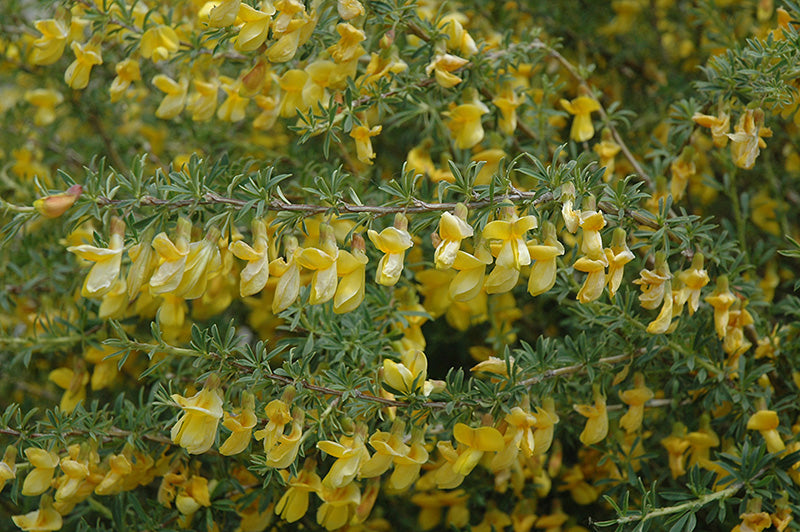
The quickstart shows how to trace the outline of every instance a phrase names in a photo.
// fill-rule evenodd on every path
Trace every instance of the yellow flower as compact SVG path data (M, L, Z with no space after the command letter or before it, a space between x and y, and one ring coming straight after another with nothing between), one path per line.
M458 475L466 476L472 471L486 452L499 452L505 447L505 441L501 433L493 427L482 427L474 429L462 423L457 423L453 429L453 437L460 443L459 450L459 456L452 466L454 472Z
M686 473L685 466L685 451L689 448L690 442L686 437L686 427L679 423L675 423L673 427L673 433L669 436L661 440L661 444L668 452L669 465L671 472L673 478L678 478Z
M645 385L644 377L642 373L638 372L634 374L634 388L624 391L619 392L619 396L624 403L629 406L628 412L621 417L620 421L620 425L626 432L631 433L635 432L641 428L644 411L644 404L654 397L654 392Z
M679 156L671 162L670 167L671 178L670 183L670 192L676 202L684 197L685 191L691 177L695 176L697 169L694 161L695 153L693 146L686 146Z
M451 88L460 83L463 79L452 73L468 64L469 60L450 54L437 54L426 68L426 73L429 77L433 71L436 80L439 85L444 88Z
M264 440L263 446L266 453L269 453L278 442L281 435L283 435L285 425L292 420L288 405L282 400L276 399L269 402L265 408L265 412L269 421L264 429L255 432L254 437L258 440Z
M665 294L662 307L656 319L648 324L646 331L651 334L663 334L668 332L673 316L673 308L674 300L672 292L671 281L667 280L664 284L664 288Z
M427 396L432 391L433 385L431 382L426 380L427 376L427 359L424 353L419 350L410 350L403 353L401 357L401 363L397 363L389 359L384 359L383 364L383 381L390 387L400 393L409 394L421 393Z
M704 256L699 252L694 254L690 269L679 273L678 278L684 285L683 289L685 293L686 300L689 304L689 312L692 316L699 306L700 290L710 282L707 270L704 269Z
M38 126L46 126L54 122L56 117L55 111L55 107L63 102L63 97L60 92L53 89L36 89L25 92L25 100L36 107L36 112L34 115L34 124Z
M613 234L611 247L604 249L605 255L609 265L606 281L609 291L610 296L613 298L620 286L623 278L624 266L635 258L627 244L626 233L624 229L617 227Z
M188 87L188 79L182 77L178 83L163 74L157 74L152 81L153 85L165 94L165 95L155 113L156 117L167 120L177 117L183 110L186 104Z
M85 88L88 84L92 67L103 63L99 46L91 44L82 45L76 42L72 42L71 47L76 58L69 66L65 72L64 77L65 82L74 90L80 90Z
M197 122L210 120L215 114L217 107L219 85L217 80L205 81L194 79L193 82L195 90L189 100L188 109L192 114L192 120Z
M53 19L35 21L35 26L38 31L42 33L42 36L36 39L33 43L34 50L31 56L31 62L36 65L49 65L55 63L62 55L66 46L69 30L63 22Z
M575 411L587 418L587 422L580 436L580 441L585 445L592 445L601 441L605 438L608 432L608 417L606 407L606 399L600 392L599 386L594 385L594 405L574 405Z
M275 507L275 513L289 523L295 522L302 518L307 512L309 504L309 496L310 492L320 493L322 489L322 484L320 478L314 470L315 464L314 460L308 459L302 470L298 472L296 477L289 478L288 483L288 488L281 497Z
M123 221L113 216L111 222L109 248L100 248L86 244L68 247L67 251L74 253L83 259L96 263L87 275L83 284L81 293L83 297L101 297L111 290L120 272L121 261L124 245L124 236L125 226Z
M38 510L22 515L14 515L11 518L16 526L25 531L53 531L60 530L63 525L63 520L61 515L52 507L52 499L48 496L43 496L40 500L40 505Z
M340 17L345 20L350 20L364 14L364 8L358 0L337 0L337 11Z
M395 218L394 226L385 228L379 233L373 230L368 230L368 235L373 244L384 254L377 265L376 282L384 286L393 286L398 282L403 269L405 251L413 246L413 242L407 230L408 220L399 212Z
M111 455L108 459L109 469L95 489L95 494L102 496L115 494L122 491L122 482L126 476L132 472L132 465L128 459L123 455Z
M599 231L607 224L602 213L592 210L587 210L580 213L579 224L582 229L581 252L591 259L600 259L604 254L603 250L602 237Z
M467 20L463 14L457 13L445 15L441 19L439 27L447 38L447 48L458 52L462 55L468 57L478 52L478 50L474 40L461 24Z
M734 128L734 134L726 134L731 141L731 154L734 164L738 167L744 169L752 169L760 152L760 148L766 147L766 144L762 137L772 137L772 131L768 128L761 127L764 121L764 112L760 109L753 110L748 108L741 116L737 124Z
M710 426L710 416L707 414L703 414L700 419L699 427L698 431L691 432L686 436L690 443L691 451L689 462L689 467L696 465L707 469L711 469L715 466L710 459L710 448L720 446L720 439Z
M372 164L372 159L376 158L372 146L371 137L379 135L382 129L380 125L369 128L368 125L357 125L352 128L350 135L355 141L357 156L358 160L366 164Z
M154 239L152 245L159 257L159 266L148 281L153 294L162 294L175 291L182 280L186 267L187 258L190 250L189 241L191 234L191 222L186 218L180 217L177 222L175 242L171 241L164 232L158 234Z
M304 418L304 414L303 410L295 409L292 418L292 426L288 435L282 434L278 437L278 443L271 450L267 452L266 461L267 466L277 469L283 469L288 467L293 463L296 458L303 440L303 435L302 431Z
M570 135L571 139L577 142L583 142L591 139L594 135L594 128L591 118L591 113L601 109L599 102L593 98L586 96L581 96L571 101L564 99L560 100L561 105L566 111L575 116L571 128Z
M192 515L202 507L207 507L211 506L209 488L207 479L194 474L189 480L182 485L180 490L175 499L176 507L182 515Z
M213 444L216 436L219 421L223 416L222 404L223 400L218 388L219 379L212 375L206 383L203 389L191 397L187 398L173 393L172 398L183 410L183 414L171 430L171 438L174 443L183 447L191 454L202 454L209 450Z
M2 462L0 460L0 493L8 481L16 478L16 467L15 463L17 455L17 447L10 445L5 448Z
M752 430L758 430L765 440L767 445L768 452L773 453L781 452L785 449L785 445L777 429L779 422L778 414L775 411L762 409L751 416L748 420L747 425L747 429Z
M501 111L501 115L498 121L498 125L501 131L508 136L513 135L517 125L517 118L516 109L520 106L522 102L515 93L512 86L505 85L500 91L498 96L493 99L493 104Z
M393 464L394 458L406 455L411 449L403 443L402 424L398 424L391 433L389 432L379 431L370 436L369 442L376 452L365 462L361 466L359 473L359 478L372 478L382 476Z
M252 223L253 247L240 240L234 242L228 247L232 254L238 258L247 261L247 264L240 274L240 295L244 297L256 294L264 288L269 278L269 262L267 230L265 222L259 219L254 219Z
M358 473L361 467L370 457L364 441L364 428L357 428L354 436L342 436L338 443L326 440L317 442L317 447L327 454L337 458L322 482L324 488L335 489L344 487L351 483Z
M33 468L27 475L23 483L21 494L27 496L33 496L42 494L50 488L56 468L59 463L59 457L56 453L47 451L39 448L30 447L25 450L25 455Z
M217 110L217 117L221 120L231 122L237 122L243 120L246 114L246 108L250 100L240 95L241 81L230 78L226 76L220 76L221 87L227 97Z
M486 266L492 263L492 257L485 240L481 238L475 244L475 255L459 250L451 267L459 272L451 281L449 288L449 294L453 301L460 302L471 301L479 295L484 284Z
M533 434L534 440L534 454L541 455L545 453L550 449L554 435L554 427L559 421L559 417L556 412L554 401L550 396L543 400L542 407L537 407L535 414L536 420L534 424L536 429Z
M337 259L337 275L341 277L334 296L333 311L338 314L349 312L356 309L364 299L366 266L368 259L365 252L365 244L362 236L354 233L352 241L352 252L340 250Z
M574 270L588 273L587 277L584 282L576 297L581 303L585 304L595 300L602 296L606 278L605 269L607 261L604 255L601 259L594 260L584 256L579 258L573 265Z
M174 29L167 25L157 25L151 27L144 32L141 39L140 50L141 55L146 59L150 59L154 62L166 60L180 48L180 41Z
M719 148L723 148L727 145L729 138L728 138L730 127L730 116L728 113L720 112L719 116L706 115L699 113L695 113L692 118L694 122L703 127L710 128L714 145Z
M276 315L290 306L297 298L299 294L300 284L300 269L297 259L302 251L299 247L296 238L292 236L286 236L284 239L284 245L287 261L282 258L277 259L271 262L269 266L271 275L279 277L272 303L272 312Z
M348 523L355 513L355 508L361 503L361 495L358 486L353 483L338 487L332 487L326 486L323 481L323 487L318 493L323 502L317 511L317 523L329 530L335 530L342 527Z
M458 204L454 215L447 212L443 212L440 218L438 232L438 236L441 242L436 247L434 255L434 262L437 269L446 269L451 267L455 260L463 239L467 238L473 235L473 228L466 222L467 212L466 207L462 204Z
M608 182L613 176L615 169L615 156L620 152L621 148L614 140L610 129L605 128L602 132L602 140L593 146L593 150L599 157L599 167L605 167L605 171L603 177L605 182Z
M665 255L661 252L656 252L655 265L654 270L640 270L640 279L634 280L633 283L641 285L642 290L639 299L643 308L651 310L657 308L662 302L666 294L666 282L672 277L669 270Z
M489 240L499 240L501 246L496 258L496 265L507 268L519 269L530 264L531 258L525 240L526 233L530 230L536 228L538 224L536 217L531 215L518 217L512 208L504 209L503 219L488 222L483 231L483 237Z
M62 193L49 195L34 201L33 206L39 214L47 218L57 218L64 214L75 202L79 198L82 193L82 186L77 184L71 186L66 192Z
M309 76L307 72L297 69L287 70L280 78L278 82L282 92L282 96L280 102L280 116L286 118L290 118L295 116L299 110L304 110L303 103L303 89Z
M454 138L456 147L460 149L467 149L471 148L483 140L484 136L484 131L481 121L481 117L488 112L488 108L478 100L473 101L475 102L462 104L452 108L444 114L448 117L447 126Z
M537 296L551 289L555 285L557 270L557 257L565 253L564 247L558 240L555 227L551 222L545 221L542 230L544 240L542 244L538 244L535 240L528 243L527 247L531 258L534 262L531 270L527 289L531 296Z
M133 81L138 81L142 79L138 62L132 59L125 59L115 65L116 76L109 88L110 98L112 102L117 102L128 89Z
M714 309L714 315L715 329L719 338L725 337L729 319L729 310L736 300L736 296L730 291L728 285L729 283L727 275L721 275L717 280L716 286L714 291L711 295L706 297L705 301L709 303Z
M223 426L231 431L232 433L219 449L220 454L227 456L235 455L244 451L249 444L252 434L252 430L258 420L254 412L254 396L250 393L244 392L242 398L242 408L238 413L234 414L224 413Z
M238 12L238 18L244 23L240 29L234 46L238 51L247 52L256 50L263 44L267 37L269 32L271 17L275 11L274 7L268 12L255 9L246 4L241 3Z
M221 256L218 244L220 233L217 228L212 227L203 240L189 244L189 251L186 257L185 267L180 281L174 291L175 295L188 299L196 299L201 297L206 291L209 279L218 274L222 267Z
M240 6L241 0L222 0L212 8L208 15L208 25L212 27L226 27L233 24L240 10Z
M347 63L358 58L365 53L365 49L359 44L367 38L364 32L348 23L341 23L336 26L336 30L340 37L339 41L335 44L328 48L328 52L336 63Z

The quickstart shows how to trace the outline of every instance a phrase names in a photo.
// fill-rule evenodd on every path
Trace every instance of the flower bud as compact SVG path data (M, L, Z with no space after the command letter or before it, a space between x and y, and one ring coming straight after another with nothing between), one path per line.
M35 200L33 206L42 216L49 218L57 218L64 214L75 202L82 192L82 186L77 184L71 186L66 192L47 196L46 197Z

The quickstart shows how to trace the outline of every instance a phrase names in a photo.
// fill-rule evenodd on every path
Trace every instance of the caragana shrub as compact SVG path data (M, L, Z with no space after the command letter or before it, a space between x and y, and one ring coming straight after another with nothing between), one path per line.
M379 0L7 0L0 10L0 405L0 521L2 530L349 530L585 531L590 530L795 531L800 492L800 261L800 92L800 8L770 0L618 0L607 2Z

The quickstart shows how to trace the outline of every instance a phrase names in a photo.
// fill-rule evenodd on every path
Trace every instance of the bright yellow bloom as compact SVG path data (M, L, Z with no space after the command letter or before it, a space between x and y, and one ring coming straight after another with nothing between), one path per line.
M252 434L252 430L255 426L258 420L254 412L254 396L250 393L244 392L242 398L242 408L238 413L234 414L224 413L223 426L231 431L232 433L219 449L220 454L227 456L239 454L245 450L249 444Z
M296 237L290 236L286 236L284 239L284 246L287 260L280 258L272 261L269 266L271 275L279 277L272 303L272 312L276 315L290 306L297 298L299 294L300 284L300 268L297 260L302 250L298 245Z
M183 110L186 104L188 87L188 79L182 77L178 83L163 74L157 74L152 81L153 85L165 94L165 95L155 113L156 117L167 120L177 117Z
M265 408L265 412L269 421L264 429L255 432L254 437L258 440L264 440L263 446L266 453L269 453L278 442L281 435L283 435L285 425L292 420L289 407L283 400L276 399L269 402Z
M202 454L209 450L213 444L216 436L219 420L224 416L222 407L223 399L217 386L219 381L217 377L211 376L203 389L191 397L187 398L173 393L172 398L183 410L183 414L171 430L171 438L174 443L183 447L191 454Z
M537 296L551 289L555 284L557 272L557 257L563 255L565 251L564 247L558 240L555 227L551 222L547 221L543 224L542 232L545 240L539 245L535 240L527 243L527 247L531 258L534 261L531 270L527 289L531 296Z
M710 416L707 414L703 414L700 419L699 427L698 431L691 432L686 436L690 443L691 451L689 462L689 467L696 465L707 469L711 469L715 466L710 459L710 448L720 446L720 439L710 426Z
M444 88L451 88L460 83L463 79L452 73L465 66L469 61L466 59L450 54L437 54L426 68L426 73L429 77L433 71L436 80L439 85Z
M74 90L83 90L88 84L92 67L103 63L99 45L91 44L82 45L76 42L72 42L71 47L76 58L69 66L65 72L64 77L65 82Z
M39 448L30 447L25 450L25 454L33 469L27 475L23 483L21 493L26 496L33 496L42 494L49 489L55 472L55 468L59 465L59 457L56 453L47 451Z
M328 48L328 52L336 63L347 63L358 58L365 53L365 49L359 44L367 38L364 31L354 27L348 23L341 23L336 26L336 30L340 37L339 41L335 44Z
M667 280L664 284L664 288L665 294L662 307L656 319L648 324L646 331L651 334L663 334L668 332L673 316L673 311L674 299L672 293L672 288L671 281Z
M642 290L639 299L643 308L651 310L659 306L666 295L666 282L672 277L670 273L666 258L662 251L656 254L655 265L654 270L640 270L640 279L634 280L633 283L641 285Z
M606 398L601 394L598 386L594 386L594 405L574 405L575 411L587 418L587 422L580 436L580 441L585 445L592 445L601 441L605 438L608 432L608 417L606 407Z
M413 246L413 242L407 230L408 220L399 212L395 218L394 226L385 228L379 233L373 230L368 230L368 235L373 244L384 254L377 265L376 282L384 286L393 286L398 282L403 269L405 251Z
M562 216L566 227L569 232L574 234L576 232L581 220L580 215L580 211L573 210L573 206L575 198L575 188L572 183L568 183L562 186L562 192L561 196L562 200Z
M358 486L352 483L339 487L332 488L327 486L323 483L322 490L318 493L323 502L317 512L317 523L329 530L335 530L342 527L348 523L353 516L356 508L361 503L361 495Z
M337 11L340 17L345 20L349 20L362 15L365 13L363 6L358 0L337 0Z
M49 65L55 63L62 55L65 49L69 30L63 22L53 19L35 21L35 26L38 31L42 33L42 36L36 39L33 43L34 50L31 56L31 62L36 65Z
M410 350L403 353L401 357L401 363L397 363L389 359L384 359L383 364L383 380L390 387L400 393L409 394L421 393L427 396L432 390L433 384L426 380L427 376L427 359L424 353L419 350Z
M0 493L8 481L16 478L16 467L15 463L17 455L17 447L10 445L5 448L2 462L0 460Z
M440 242L436 247L434 255L434 262L437 269L446 269L452 266L455 260L463 239L473 236L473 228L466 222L467 210L461 203L456 207L456 214L454 215L447 212L443 212L440 218L438 231L438 235Z
M250 101L249 98L242 97L240 93L241 85L241 80L235 80L226 76L220 76L221 88L227 97L217 110L217 118L224 121L233 122L237 122L243 120L246 115L246 108Z
M188 109L192 114L192 120L198 122L210 120L214 115L217 109L219 84L217 80L205 81L194 79L193 82L195 91L189 99Z
M310 75L306 72L298 69L287 70L280 78L278 82L282 92L280 103L280 116L286 118L290 118L295 116L299 110L304 110L303 99L303 89Z
M600 231L606 224L602 213L592 210L587 210L580 213L580 219L579 224L582 229L581 252L589 258L597 260L604 256L602 238Z
M154 239L152 245L159 257L159 266L150 278L149 283L152 293L161 294L172 292L177 289L183 277L186 267L187 259L190 250L189 239L191 235L191 223L187 218L181 217L177 221L176 235L174 243L167 237L166 233L159 233Z
M734 164L738 167L744 169L752 169L760 152L760 148L765 148L766 144L762 137L771 137L772 133L771 129L763 127L764 119L764 112L760 109L755 110L748 109L741 115L737 124L734 128L734 134L726 134L731 141L731 154Z
M95 489L95 494L102 496L115 494L122 491L122 482L126 476L132 472L132 465L125 455L113 455L109 456L108 461L109 469Z
M337 287L337 262L339 251L336 242L335 234L332 227L324 223L320 228L320 248L304 248L298 257L298 262L302 267L314 271L311 282L309 298L309 304L321 304L333 298Z
M281 497L275 507L275 513L287 522L292 523L299 520L306 514L309 504L309 494L312 492L318 493L322 491L322 484L320 478L314 470L315 462L309 459L303 469L299 471L296 477L293 477L288 480L288 488Z
M86 385L89 381L89 374L85 370L77 371L67 368L59 368L50 372L48 378L61 388L65 390L60 402L60 407L63 411L68 413L73 411L80 402L86 400Z
M535 414L536 421L534 425L536 428L533 435L534 439L534 454L539 455L546 453L551 447L554 435L554 427L559 421L559 417L555 409L555 405L554 401L550 396L543 400L541 407L537 407Z
M423 464L427 463L429 456L428 452L422 442L413 440L406 453L393 458L395 466L392 474L389 479L389 484L390 489L400 491L406 489L419 478L420 470Z
M201 297L206 291L209 279L218 274L222 266L221 256L218 243L220 233L217 228L212 227L203 240L189 244L189 252L186 258L185 269L178 285L174 291L175 295L188 299L196 299Z
M338 443L326 440L317 442L317 447L327 454L337 458L322 482L324 487L331 489L335 489L344 487L351 483L358 473L362 465L368 461L370 456L364 441L365 437L362 429L357 429L354 436L342 436Z
M508 136L513 135L517 125L517 116L516 109L523 103L516 94L511 86L505 85L500 91L498 96L493 99L493 104L501 111L501 115L498 121L498 125L501 131Z
M138 81L142 79L138 62L132 59L125 59L115 65L116 76L109 88L110 97L112 102L117 102L128 89L133 81Z
M34 124L38 126L46 126L54 122L56 117L55 111L55 107L63 102L63 97L61 93L53 89L35 89L25 92L25 100L36 107L36 112L34 115Z
M504 210L504 219L496 220L488 223L483 230L483 237L489 240L499 240L501 245L496 261L496 266L519 269L530 264L531 258L525 241L525 237L528 231L537 227L538 223L536 217L531 215L520 217L519 218L512 208Z
M587 277L584 282L576 297L581 303L585 304L595 300L602 296L606 278L605 269L607 262L604 255L599 259L591 259L585 256L580 258L572 265L575 270L588 273Z
M463 14L457 13L444 15L441 19L439 27L447 38L447 48L457 52L464 56L468 57L477 53L478 49L473 38L463 27L463 23L466 22L466 18Z
M232 25L236 19L240 9L241 0L222 0L213 7L209 13L208 18L208 25L212 27L226 27Z
M337 273L341 278L336 289L333 307L334 313L341 314L355 310L363 301L365 293L365 274L368 261L365 251L364 241L362 235L354 234L352 242L352 252L340 250L337 259Z
M240 295L244 297L256 294L264 288L269 277L269 265L267 229L264 220L254 219L252 223L253 248L239 239L231 244L229 249L233 255L240 259L247 261L247 264L240 274Z
M173 28L167 25L156 25L149 28L145 31L141 38L140 51L142 56L146 59L150 59L154 62L164 61L169 59L171 55L178 51L180 44L178 36Z
M692 261L691 269L683 271L678 274L678 278L684 285L683 289L685 293L686 300L689 304L689 312L692 316L699 306L700 293L702 288L707 285L710 281L707 270L704 269L704 256L699 252L694 254Z
M240 29L234 46L238 51L247 52L257 50L265 41L268 35L271 21L271 16L275 11L273 7L271 12L267 12L255 9L244 3L241 3L238 12L239 19L244 23Z
M728 138L730 127L730 115L721 111L719 116L706 115L699 113L695 113L692 118L694 122L703 127L710 128L714 145L719 148L723 148L727 145L729 138Z
M449 111L443 113L448 117L447 126L454 138L456 147L460 149L467 149L471 148L483 140L484 136L484 131L481 121L481 117L488 112L488 108L478 100L452 107Z
M747 429L752 430L758 430L765 440L767 445L768 452L772 453L776 453L784 451L785 445L777 429L779 422L778 414L775 411L762 409L751 416L748 420L747 425Z
M376 157L372 147L371 137L379 135L382 130L382 126L378 125L371 128L367 125L355 125L350 132L350 135L355 141L357 156L358 160L366 164L372 164L372 160Z
M460 250L457 253L454 261L451 266L458 272L450 283L449 294L453 301L460 302L471 301L479 295L484 284L486 266L492 263L492 256L485 240L479 239L475 244L474 255Z
M591 118L591 113L601 109L599 102L593 98L586 96L581 96L571 101L564 99L560 100L561 105L566 111L575 116L571 128L570 135L571 139L577 142L582 142L587 141L594 136L594 128Z
M271 450L267 452L266 461L267 466L277 469L283 469L288 467L293 463L296 458L303 440L303 430L304 412L299 409L295 409L292 419L292 424L289 435L281 434L278 438L278 442Z
M623 278L624 266L635 258L627 244L626 233L624 229L617 227L613 234L611 247L604 249L605 256L609 264L608 272L606 278L606 283L608 287L610 296L613 298L620 286Z
M120 270L122 254L124 246L124 236L125 226L123 221L113 216L111 223L109 248L100 248L86 244L68 247L67 251L74 253L83 259L96 263L87 275L83 284L81 293L83 297L101 297L110 291L118 277Z
M501 433L493 427L482 427L475 429L458 422L453 429L453 437L460 443L459 450L459 456L452 466L453 470L456 474L466 476L472 471L486 452L499 452L504 448L505 442Z
M719 338L724 338L729 320L729 310L736 300L736 296L729 290L729 284L727 275L721 275L717 280L716 286L714 291L711 295L706 297L705 301L714 307L714 315L715 329Z
M614 140L610 129L607 128L602 130L602 140L593 146L593 150L599 157L599 166L606 168L603 177L605 182L608 182L613 176L615 169L615 156L621 151L621 147Z
M52 499L48 496L43 496L40 500L40 504L39 509L24 515L16 515L12 516L13 523L22 530L36 532L61 530L63 524L63 520L61 515L52 507Z
M638 371L634 376L634 388L624 391L619 391L619 396L624 403L629 406L628 412L621 417L620 421L620 425L626 432L631 433L638 431L641 427L644 413L644 404L654 397L654 392L645 385L644 375Z
M668 452L669 465L673 478L678 478L686 473L685 464L685 454L691 442L686 438L686 427L679 423L675 423L673 429L673 433L669 436L661 440L661 444Z
M202 507L207 507L211 506L209 488L207 479L194 474L188 481L183 484L175 499L176 507L182 515L192 515Z

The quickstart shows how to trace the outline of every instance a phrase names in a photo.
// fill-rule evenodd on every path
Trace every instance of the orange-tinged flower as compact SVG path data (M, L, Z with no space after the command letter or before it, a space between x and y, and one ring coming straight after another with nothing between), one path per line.
M601 109L599 102L593 98L586 96L581 96L571 101L564 99L560 100L561 105L566 111L575 116L571 127L570 136L575 142L583 142L591 139L594 135L594 127L591 120L591 113Z
M57 218L64 214L75 202L79 198L82 193L82 186L77 184L71 186L66 192L58 194L51 195L35 200L33 204L34 208L43 216L50 218Z
M217 386L219 379L213 376L208 379L204 388L193 396L188 398L175 393L170 397L183 409L183 413L171 431L171 438L174 443L183 447L191 454L202 454L209 450L213 444L216 436L219 421L223 416L223 399Z

